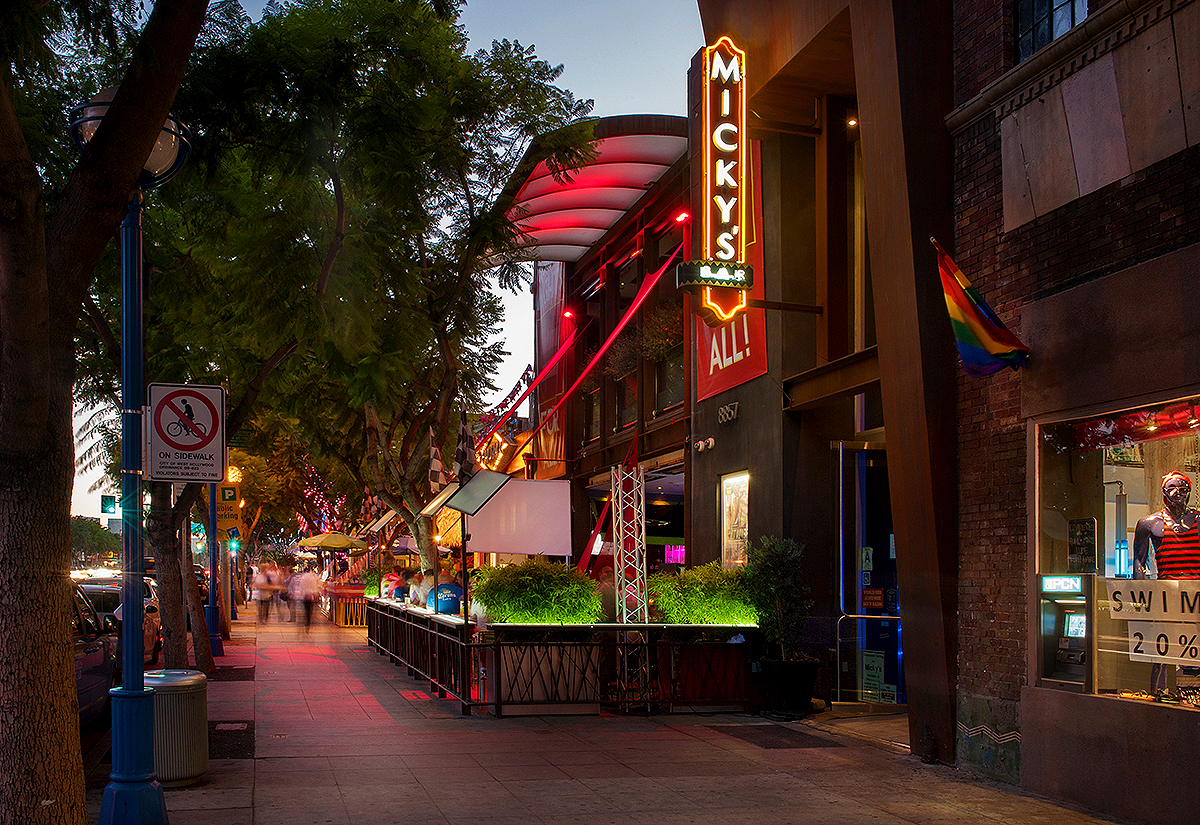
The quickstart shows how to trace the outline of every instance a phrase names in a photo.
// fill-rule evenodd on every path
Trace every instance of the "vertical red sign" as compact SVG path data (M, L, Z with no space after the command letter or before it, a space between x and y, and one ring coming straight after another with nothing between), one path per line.
M746 182L749 176L747 158L745 76L745 53L736 47L728 37L722 37L713 45L706 48L702 92L704 136L703 160L702 260L726 263L747 263L746 248L748 244ZM709 316L710 323L731 320L745 307L745 292L740 289L706 286L699 293L701 313Z
M695 323L696 339L697 400L703 400L766 373L767 366L765 310L748 308L729 322L717 327L710 327L698 318ZM745 241L745 260L757 274L748 296L764 299L763 256L761 233L762 218L760 162L760 146L755 140L751 143L752 173L744 177L748 190L742 193L753 207L741 233Z

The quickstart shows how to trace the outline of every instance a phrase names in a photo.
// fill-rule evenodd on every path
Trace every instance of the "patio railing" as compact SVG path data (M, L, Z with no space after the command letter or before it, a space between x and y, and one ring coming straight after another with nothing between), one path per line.
M477 706L486 707L497 716L552 713L598 713L602 706L624 711L666 712L746 708L750 701L749 669L757 628L698 625L639 624L549 625L494 624L477 633L473 623L386 599L369 599L366 606L367 642L414 677L428 680L435 696L459 700L464 716Z

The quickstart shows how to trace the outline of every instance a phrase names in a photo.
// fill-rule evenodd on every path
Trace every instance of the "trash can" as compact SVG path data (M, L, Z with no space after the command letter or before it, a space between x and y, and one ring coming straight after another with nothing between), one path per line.
M168 669L145 672L145 687L154 689L154 765L158 782L165 786L187 785L199 780L207 771L209 758L207 703L207 677L197 670Z

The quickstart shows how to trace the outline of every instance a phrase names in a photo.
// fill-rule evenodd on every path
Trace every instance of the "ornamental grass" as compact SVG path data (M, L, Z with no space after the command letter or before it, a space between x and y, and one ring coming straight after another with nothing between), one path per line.
M603 616L601 599L595 588L595 582L575 568L533 556L525 562L477 571L473 579L472 596L486 607L487 615L495 622L523 624L588 624L600 621Z

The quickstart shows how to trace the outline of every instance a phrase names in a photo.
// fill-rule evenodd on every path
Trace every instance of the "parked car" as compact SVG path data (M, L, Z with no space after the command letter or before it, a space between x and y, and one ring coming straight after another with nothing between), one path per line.
M96 612L82 588L73 584L72 627L75 674L78 698L80 723L85 723L99 716L108 705L109 691L118 683L117 648L118 644L115 621L111 617L101 618Z
M201 601L207 604L209 595L208 586L208 571L199 564L194 564L194 572L199 586Z
M162 647L161 624L156 589L151 579L143 579L143 653L144 663L157 664ZM119 623L121 617L116 613L122 601L121 579L91 578L81 581L80 585L101 617L110 616Z

